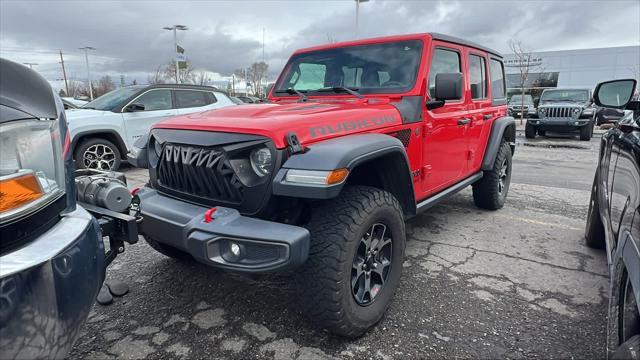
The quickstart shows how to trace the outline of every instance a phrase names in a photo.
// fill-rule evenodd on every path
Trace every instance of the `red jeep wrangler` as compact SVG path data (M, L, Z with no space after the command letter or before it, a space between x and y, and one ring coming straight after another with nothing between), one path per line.
M207 265L238 271L258 273L295 269L304 307L310 318L336 334L358 337L380 320L389 304L400 281L405 247L405 221L471 184L476 205L484 209L500 209L504 204L509 187L515 143L515 123L507 113L502 57L496 51L456 38L439 34L418 34L346 42L303 49L293 54L271 91L268 104L243 105L173 118L156 125L130 156L132 164L149 167L150 183L137 192L142 219L140 229L149 245L166 256L194 258Z

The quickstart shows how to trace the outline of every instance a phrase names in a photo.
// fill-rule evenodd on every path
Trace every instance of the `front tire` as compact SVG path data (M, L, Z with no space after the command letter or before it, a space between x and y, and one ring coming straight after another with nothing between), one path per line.
M375 325L383 316L390 303L399 284L405 248L405 226L402 210L396 198L387 191L365 186L355 186L344 189L338 198L323 203L314 209L308 227L311 234L311 245L308 260L301 270L298 278L302 294L303 309L309 318L333 333L348 337L358 337Z
M483 178L473 184L473 196L476 206L483 209L492 210L496 210L502 208L505 203L510 184L512 168L512 155L510 145L503 141L499 149L492 169L488 171L484 171Z
M531 139L535 138L536 134L536 128L532 125L530 125L528 121L527 122L525 125L525 136L527 139Z
M76 149L74 155L76 167L78 169L93 169L107 171L115 171L119 169L121 162L121 155L117 146L108 140L101 138L91 138L82 142Z
M590 141L593 134L593 124L591 121L590 123L580 128L580 140L583 141Z

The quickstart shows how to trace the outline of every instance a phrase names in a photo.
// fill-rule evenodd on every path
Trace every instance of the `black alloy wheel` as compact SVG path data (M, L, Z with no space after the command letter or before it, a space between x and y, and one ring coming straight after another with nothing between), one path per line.
M367 231L360 241L358 249L353 258L351 276L352 294L357 304L363 306L369 306L376 298L376 297L384 287L391 270L392 260L392 237L387 236L387 226L382 223L375 223Z

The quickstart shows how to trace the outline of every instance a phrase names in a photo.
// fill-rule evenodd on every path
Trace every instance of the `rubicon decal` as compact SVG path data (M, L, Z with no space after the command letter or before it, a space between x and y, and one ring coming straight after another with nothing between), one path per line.
M389 116L385 116L373 117L369 119L355 120L343 121L333 124L310 127L309 129L311 137L314 138L322 135L335 134L355 130L362 129L389 124L395 124L397 120L395 116L391 115Z

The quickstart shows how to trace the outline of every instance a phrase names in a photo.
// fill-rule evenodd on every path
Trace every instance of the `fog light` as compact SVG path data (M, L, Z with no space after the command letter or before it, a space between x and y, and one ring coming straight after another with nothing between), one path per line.
M579 123L580 122L576 121L575 120L574 125L579 125Z
M233 255L237 257L239 257L241 252L240 246L236 243L233 243L233 241L230 245L230 250Z

